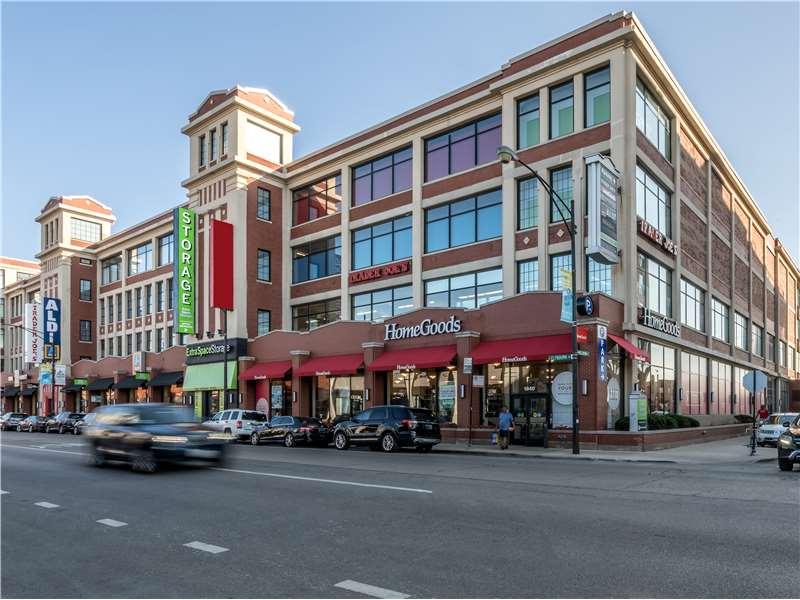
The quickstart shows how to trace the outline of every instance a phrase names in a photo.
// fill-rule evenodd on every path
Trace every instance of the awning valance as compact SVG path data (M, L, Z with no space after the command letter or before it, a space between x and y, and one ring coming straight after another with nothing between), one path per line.
M146 381L138 379L132 376L130 376L123 379L117 383L113 385L114 389L136 389L142 387L146 384Z
M456 345L446 345L444 346L410 348L385 352L376 358L367 368L371 371L384 371L413 369L424 369L442 367L451 364L457 353Z
M481 342L473 350L470 354L475 365L494 363L518 363L545 360L551 355L568 354L572 352L572 342L570 334L552 335Z
M150 380L147 384L150 387L157 387L174 385L180 382L183 382L184 376L183 372L179 371L175 372L163 372L158 374Z
M80 385L72 384L71 384L64 386L62 389L63 392L68 393L81 392L84 388L84 386Z
M8 398L9 397L14 397L18 395L19 391L19 387L13 386L8 386L3 389L3 396Z
M311 358L301 365L295 374L299 376L330 375L336 376L356 374L363 365L363 354L359 354L328 356Z
M28 387L26 388L21 390L20 395L23 397L31 397L38 391L38 387Z
M291 369L291 361L275 361L273 362L257 363L251 366L243 372L241 379L246 380L283 379Z
M650 357L648 353L629 342L622 337L608 333L608 337L629 354L633 358L649 363L650 361Z
M224 387L224 362L211 363L187 366L184 377L183 391L210 390L222 390ZM227 362L227 386L229 390L237 389L237 360Z
M87 391L106 391L111 388L114 383L114 378L100 378L92 381L87 385Z

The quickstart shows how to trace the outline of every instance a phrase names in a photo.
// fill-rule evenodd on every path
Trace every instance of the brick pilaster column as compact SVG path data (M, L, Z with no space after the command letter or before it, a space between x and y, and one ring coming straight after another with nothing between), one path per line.
M311 388L307 386L304 391L302 384L302 378L296 374L299 367L310 357L310 352L306 350L292 350L290 353L292 364L292 373L291 414L294 416L309 416L311 407Z

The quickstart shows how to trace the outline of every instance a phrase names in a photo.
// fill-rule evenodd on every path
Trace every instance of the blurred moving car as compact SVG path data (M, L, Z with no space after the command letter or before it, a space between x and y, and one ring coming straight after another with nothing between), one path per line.
M211 419L203 422L203 425L211 429L225 433L240 438L247 438L257 428L266 424L268 420L266 414L260 411L253 410L233 409L217 412Z
M163 463L189 462L216 465L223 463L228 435L211 430L198 423L191 407L159 403L106 405L97 409L94 424L85 429L85 435L90 446L94 465L100 467L108 461L122 461L130 463L134 471L153 473Z
M343 451L351 445L366 445L375 450L380 449L386 452L391 452L403 447L415 447L421 451L429 451L437 444L441 442L441 436L439 423L430 410L396 405L389 405L370 408L337 425L333 433L333 441L336 448Z
M44 432L46 425L48 419L53 417L54 415L45 416L31 415L19 423L17 430L20 431L26 431L30 433L35 432Z
M72 431L74 435L80 435L88 427L93 426L96 416L96 412L92 412L86 414L74 424Z
M774 413L769 416L756 431L756 441L759 447L767 445L777 446L779 437L785 432L789 425L798 415L798 413Z
M11 430L19 430L18 427L23 420L29 416L25 413L8 412L0 416L0 430L4 431Z
M778 464L781 471L791 471L795 463L800 463L800 416L796 416L779 438L777 446L778 452Z
M318 418L287 416L279 416L273 418L271 422L262 427L255 429L250 436L251 445L258 445L263 442L277 442L282 443L287 447L293 447L300 444L327 446L330 440L328 428Z
M59 413L55 416L48 419L45 426L45 432L57 431L58 433L63 434L68 431L72 431L76 422L85 416L84 413L79 413L68 411L64 411Z

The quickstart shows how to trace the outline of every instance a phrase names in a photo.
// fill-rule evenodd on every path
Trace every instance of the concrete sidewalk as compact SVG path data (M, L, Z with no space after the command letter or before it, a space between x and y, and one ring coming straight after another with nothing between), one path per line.
M485 444L443 443L436 446L433 452L461 453L491 456L497 455L530 458L545 458L623 462L649 462L686 464L735 463L744 464L775 461L777 457L777 451L771 447L756 448L756 456L750 456L749 435L739 437L660 450L641 451L593 450L581 450L580 455L573 455L570 448L543 448L512 446L503 452L498 446Z

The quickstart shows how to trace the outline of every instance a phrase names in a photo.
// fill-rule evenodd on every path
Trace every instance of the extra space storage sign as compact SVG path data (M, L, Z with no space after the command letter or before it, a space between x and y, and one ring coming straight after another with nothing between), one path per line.
M60 356L61 334L61 303L60 299L46 296L43 300L43 333L46 358L57 358Z
M174 219L174 230L177 243L177 253L174 261L175 297L174 305L176 309L175 320L177 333L195 334L195 326L196 303L195 299L196 289L196 213L184 207L175 208Z

